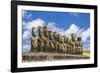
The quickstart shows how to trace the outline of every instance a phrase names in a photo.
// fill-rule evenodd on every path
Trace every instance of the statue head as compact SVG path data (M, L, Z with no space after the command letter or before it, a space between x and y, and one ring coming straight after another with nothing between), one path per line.
M71 37L72 41L75 41L76 39L75 33L74 35L72 32Z
M57 34L54 30L53 34L56 35Z
M69 37L66 37L66 42L69 43Z
M52 31L49 30L48 33L50 36L52 33Z
M36 27L32 27L32 35L35 35L35 30L34 32L35 28Z
M36 27L32 27L32 32L34 32L35 28Z
M39 36L45 35L43 33L43 27L39 26L38 27L38 31L39 35L38 33Z
M32 27L32 29L35 29L35 27Z
M78 36L77 41L81 41L81 37L79 37Z
M48 29L46 28L48 27L44 26L45 29Z
M64 37L64 42L66 42L66 36L64 34L63 39Z
M62 35L61 40L62 44L64 41L64 37Z
M57 35L57 32L54 31L53 34L53 35L56 39Z
M41 28L41 26L38 26L38 28Z
M66 37L66 40L69 40L69 37Z

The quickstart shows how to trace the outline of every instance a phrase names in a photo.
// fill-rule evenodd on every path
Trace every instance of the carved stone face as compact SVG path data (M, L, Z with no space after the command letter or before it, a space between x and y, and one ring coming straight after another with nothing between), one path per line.
M48 35L50 35L48 36L53 35L53 32L49 30L48 31Z
M79 43L76 39L75 45L76 44L77 47L79 45Z
M69 38L69 43L71 46L71 40Z
M65 38L61 37L61 42L64 43L64 39Z
M42 36L43 34L43 27L40 27L39 25L38 30L39 36Z
M69 38L67 36L66 40L68 44L69 42Z
M36 36L35 33L35 27L32 27L32 36Z
M38 29L41 29L43 27L39 26L38 25Z
M43 26L43 31L47 31L47 27L45 26Z
M64 37L64 42L66 42L66 36L64 34L63 39Z
M32 27L32 29L35 29L35 27Z
M32 31L36 30L35 29L35 27L32 27Z
M52 33L52 31L48 31L48 34L51 35Z
M71 34L71 38L73 42L74 41L76 40L75 34Z
M77 41L81 41L81 37L79 37L78 36Z
M44 27L43 28L43 33L46 38L48 37L48 30L46 26Z
M44 29L47 29L46 25L45 27L44 25Z
M56 40L57 42L61 42L61 38L59 34L57 34Z
M56 36L58 34L55 32L53 32L53 35Z
M48 34L49 38L54 37L52 35L52 31L48 31Z
M57 34L58 33L54 32L53 33L54 40L56 40L57 36Z

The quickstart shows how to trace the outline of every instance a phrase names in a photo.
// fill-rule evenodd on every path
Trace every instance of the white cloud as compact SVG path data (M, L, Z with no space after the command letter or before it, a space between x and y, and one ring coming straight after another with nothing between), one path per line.
M74 12L75 13L71 12L70 15L77 17L79 16L79 14Z
M29 44L23 44L23 52L29 52L31 47L31 45Z
M47 26L48 30L56 31L57 32L61 34L61 35L65 35L69 37L71 36L69 35L73 33L76 34L78 37L79 35L82 39L83 44L85 42L86 43L88 39L90 36L90 28L87 29L81 28L78 26L74 24L71 24L69 28L65 30L63 28L59 28L57 27L55 22L48 22ZM25 23L27 22L23 22L23 27L25 30L23 33L23 40L27 41L30 40L31 34L31 28L34 27L35 27L37 30L38 26L42 26L45 25L45 21L39 18L38 18L30 22ZM30 45L29 43L29 45L25 44L23 45L23 49L31 48ZM83 45L85 46L89 46L89 44L85 44ZM90 40L89 39L89 41L90 41ZM28 46L25 46L26 45Z
M27 11L23 10L22 12L22 16L23 18L27 15Z
M29 30L25 30L27 31L24 31L23 36L23 40L28 39L31 37L31 32Z
M29 22L24 22L23 20L23 27L24 29L31 30L32 27L38 28L38 26L42 26L45 25L45 21L39 18L38 18L34 20Z
M61 28L59 28L54 25L57 25L53 22L51 23L49 22L47 26L49 30L55 31L60 33L61 35L65 35L70 38L72 36L69 36L73 33L76 34L77 37L81 37L82 39L82 43L88 43L86 42L91 41L87 39L90 38L90 28L86 29L86 30L83 28L81 28L75 25L76 24L71 24L69 28L65 30L64 30ZM86 44L85 44L82 46L86 48L86 46L88 50L90 43Z
M74 33L74 35L75 33L77 37L81 37L82 39L82 43L87 43L89 44L84 44L83 47L89 49L90 43L87 42L91 41L87 39L90 38L90 28L86 29L86 30L83 28L81 28L75 25L75 24L71 24L73 25L70 25L69 29L65 30L66 31L62 33L67 35L66 36L70 37L70 34Z
M39 18L36 19L32 21L28 22L23 21L23 30L24 28L23 32L24 30L23 34L23 38L24 42L28 42L29 43L27 44L23 44L23 51L29 51L30 47L31 49L31 44L29 44L31 41L30 42L31 35L31 31L32 29L30 28L35 27L37 30L38 26L43 26L45 23L45 21Z
M25 49L30 49L31 48L30 44L24 44L23 47Z
M71 36L69 35L73 33L78 37L81 37L82 38L82 42L88 41L87 40L90 36L90 28L86 29L86 30L83 28L81 28L75 25L76 24L71 24L69 28L69 29L66 30L61 33L67 36Z
M75 25L76 24L71 24L69 28L65 30L64 30L61 32L59 33L62 35L64 35L70 38L72 36L69 36L73 33L77 35L77 36L81 34L80 33L85 29L79 29L81 28Z
M23 38L25 39L29 37L30 35L31 37L31 28L34 27L35 27L37 30L38 26L42 26L46 23L41 19L39 18L37 19L27 23L25 22L23 22L23 29L26 29L23 34Z
M73 33L76 34L77 37L81 37L83 42L87 41L87 40L90 36L90 28L86 29L86 30L83 28L81 28L75 25L76 24L71 24L69 28L65 30L64 30L61 28L59 28L54 25L57 25L53 22L51 23L49 22L47 26L48 29L54 31L55 31L61 34L61 35L65 35L69 37L71 37L69 36Z
M81 38L82 36L82 41L85 41L83 42L87 41L87 40L90 36L90 28L86 29L88 30L83 31L80 35Z
M22 17L26 19L31 19L32 14L30 13L27 12L29 11L23 10L22 13Z
M84 42L84 47L83 45L84 49L88 49L89 51L90 47L90 40L86 40L88 41Z
M39 18L37 19L32 21L28 23L28 27L27 25L28 29L29 29L33 27L38 28L38 26L42 26L45 25L45 21Z
M23 26L27 25L27 22L23 21L22 24Z
M69 27L70 28L65 31L66 35L69 35L73 33L75 34L79 31L79 27L74 24L70 24L72 25Z
M47 26L48 30L50 30L58 32L58 33L63 31L63 29L61 28L59 28L54 25L57 25L53 22L49 22Z

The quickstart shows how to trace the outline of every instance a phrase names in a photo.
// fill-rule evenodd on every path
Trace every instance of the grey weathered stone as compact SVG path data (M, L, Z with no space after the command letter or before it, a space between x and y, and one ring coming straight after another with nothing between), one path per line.
M36 35L34 31L35 29L33 26L32 31L32 35L31 42L32 40L31 47L32 51L35 52L35 51L40 52L42 51L43 52L57 53L70 54L82 54L83 52L83 48L82 44L81 39L80 37L76 37L75 34L71 34L71 38L69 40L69 37L63 36L62 36L56 32L54 31L55 32L48 30L46 26L42 26L44 27L38 27L38 33L40 34ZM38 36L37 40L36 37L36 36Z

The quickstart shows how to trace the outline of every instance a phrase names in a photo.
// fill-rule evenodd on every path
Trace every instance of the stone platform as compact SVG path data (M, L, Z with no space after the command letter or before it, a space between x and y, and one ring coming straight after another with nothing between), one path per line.
M23 58L23 62L32 61L48 61L61 60L68 60L81 59L89 59L89 56L81 55L65 54L51 53L45 53L43 52L35 53L29 52L31 53L23 53L22 60Z

